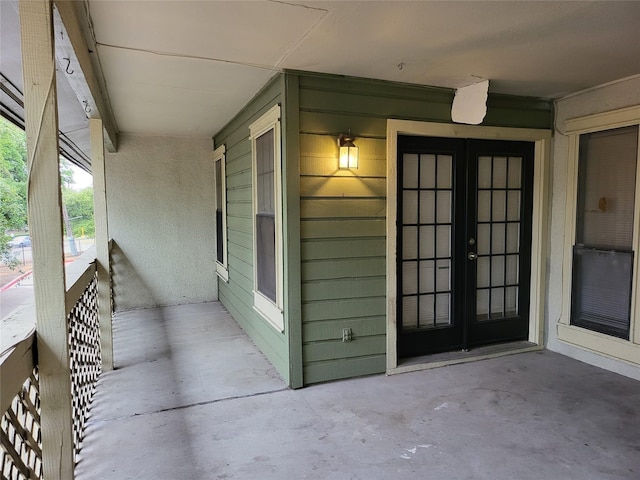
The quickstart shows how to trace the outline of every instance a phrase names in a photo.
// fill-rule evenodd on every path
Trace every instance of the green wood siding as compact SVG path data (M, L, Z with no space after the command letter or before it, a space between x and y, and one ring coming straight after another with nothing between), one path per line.
M386 127L388 118L451 123L450 114L454 92L447 89L422 87L378 81L289 71L287 76L297 78L300 138L299 144L300 262L303 375L307 384L385 371L386 327ZM487 114L483 125L514 127L551 128L553 116L552 102L540 99L490 95ZM336 136L350 128L360 151L359 169L355 170L338 170ZM343 328L350 328L354 334L352 342L342 342Z
M227 210L229 283L219 281L220 300L292 387L354 376L384 372L386 364L386 138L387 118L448 123L454 94L452 90L301 72L286 72L274 78L214 139L215 146L226 144ZM248 126L276 103L282 104L282 128L285 333L278 332L253 311L253 253L251 149ZM490 95L484 126L552 128L553 102L543 99ZM336 136L350 128L360 149L360 161L358 170L338 170ZM342 342L342 331L345 327L352 329L352 342Z
M274 105L280 103L283 107L284 99L284 75L278 75L228 124L214 137L215 147L226 145L227 219L229 282L218 281L219 299L240 325L272 363L285 380L290 384L290 357L287 320L285 316L285 332L281 333L277 331L253 310L253 234L252 211L252 161L249 125L256 120ZM283 147L282 151L283 163L287 152Z

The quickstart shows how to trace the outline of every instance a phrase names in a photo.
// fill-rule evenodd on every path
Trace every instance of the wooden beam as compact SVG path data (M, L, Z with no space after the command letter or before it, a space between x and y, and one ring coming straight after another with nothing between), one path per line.
M19 7L21 30L28 166L28 214L33 256L34 289L40 381L42 446L43 450L43 475L49 480L74 479L72 408L67 326L65 304L65 277L62 238L62 220L58 149L58 132L56 74L53 39L53 6L50 0L20 0Z
M113 357L112 320L109 243L108 220L106 185L106 177L103 128L101 119L89 119L91 146L91 155L93 178L95 233L98 285L98 315L100 326L100 337L102 364L103 371L112 370L114 366Z
M111 153L117 151L117 127L106 92L101 87L99 72L95 72L90 55L90 50L85 39L76 8L77 2L66 0L54 0L55 5L54 16L56 57L60 66L60 72L64 75L74 91L86 114L89 119L102 119L103 126L106 134L105 141L107 148ZM96 52L95 45L92 50Z
M34 368L33 349L35 338L35 329L30 331L26 337L18 342L6 351L0 354L0 412L5 412L10 406L16 394L18 394L26 380L31 374Z

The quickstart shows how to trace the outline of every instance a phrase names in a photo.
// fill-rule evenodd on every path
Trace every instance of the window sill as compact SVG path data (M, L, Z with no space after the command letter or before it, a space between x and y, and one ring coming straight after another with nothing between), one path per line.
M266 320L269 325L270 325L280 333L284 333L284 325L283 312L272 301L261 294L261 293L254 291L254 303L253 308L260 316Z
M609 357L627 362L636 365L640 365L640 345L635 344L630 341L613 337L576 326L559 323L557 326L558 339L562 341Z
M216 274L226 283L228 283L229 277L228 273L228 269L221 264L217 262L216 263Z

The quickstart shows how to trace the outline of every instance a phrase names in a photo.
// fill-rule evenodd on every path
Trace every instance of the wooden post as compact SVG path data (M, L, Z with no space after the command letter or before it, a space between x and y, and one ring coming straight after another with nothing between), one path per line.
M103 123L101 119L89 119L91 146L91 157L93 180L94 203L95 237L97 264L98 288L98 315L100 326L100 338L102 362L102 367L105 372L114 368L113 357L112 322L110 275L109 242L106 189L104 141L104 134Z
M25 108L25 124L27 143L29 178L28 182L28 214L33 253L34 288L40 381L43 476L48 480L68 480L74 478L74 469L71 383L69 367L68 338L65 304L65 278L62 239L62 221L58 150L58 126L56 80L51 0L19 0L21 31Z

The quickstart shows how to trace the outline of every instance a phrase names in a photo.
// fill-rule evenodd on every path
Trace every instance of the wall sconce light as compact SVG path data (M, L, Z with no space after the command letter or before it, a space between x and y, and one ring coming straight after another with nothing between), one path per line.
M353 142L350 129L348 134L341 133L338 137L338 146L340 147L339 160L339 168L341 169L358 168L358 156L359 158L358 147Z

